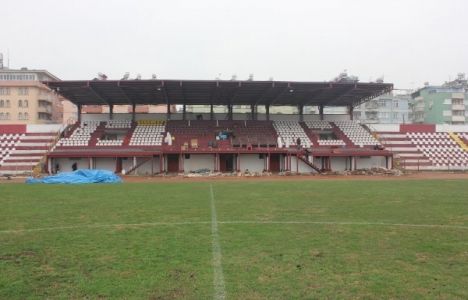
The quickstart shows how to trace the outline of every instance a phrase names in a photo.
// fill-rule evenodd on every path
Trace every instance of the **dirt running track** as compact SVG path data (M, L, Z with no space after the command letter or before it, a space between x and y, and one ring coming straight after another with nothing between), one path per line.
M464 173L458 172L454 173L444 172L417 172L408 174L400 176L392 176L376 175L372 176L368 175L299 175L284 176L272 175L273 176L251 177L226 176L208 177L191 177L191 178L179 176L156 176L152 177L138 176L123 176L124 182L132 183L137 182L198 182L221 181L283 181L306 180L423 180L427 179L438 180L464 179L468 180L468 173ZM13 178L9 180L0 177L0 183L23 183L26 179L23 177Z
M468 180L468 173L464 173L458 172L454 173L444 172L416 172L414 173L406 174L401 176L365 175L302 175L280 176L276 175L257 177L222 176L210 177L197 177L167 176L156 176L152 177L138 176L122 176L123 180L128 183L143 182L168 182L198 182L221 181L283 181L306 180L388 180L423 180L427 179L438 180L464 179ZM12 178L10 181L2 177L0 179L0 183L24 183L25 177Z

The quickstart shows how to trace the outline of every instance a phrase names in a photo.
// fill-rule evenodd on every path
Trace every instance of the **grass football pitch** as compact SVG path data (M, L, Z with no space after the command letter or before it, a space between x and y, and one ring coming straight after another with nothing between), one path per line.
M0 184L0 299L86 298L121 299L362 299L388 298L407 299L468 299L468 182L464 180L405 180L354 181L335 180L295 181L275 181L144 183L128 183L113 185L54 186L13 184Z

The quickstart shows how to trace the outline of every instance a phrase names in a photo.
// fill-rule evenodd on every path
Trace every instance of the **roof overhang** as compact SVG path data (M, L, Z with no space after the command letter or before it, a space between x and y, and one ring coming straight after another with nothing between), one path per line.
M389 92L393 89L393 84L389 83L332 82L304 82L282 81L232 81L210 80L112 80L101 81L96 80L92 81L48 81L43 83L76 105L159 105L163 104L180 105L245 105L298 106L316 105L335 106L355 106L376 97Z

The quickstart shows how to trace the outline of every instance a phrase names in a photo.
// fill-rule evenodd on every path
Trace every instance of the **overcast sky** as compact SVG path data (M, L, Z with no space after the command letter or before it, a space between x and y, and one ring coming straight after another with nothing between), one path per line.
M110 79L120 79L125 72L130 72L132 78L138 73L149 79L153 73L164 79L213 79L220 74L222 79L229 79L233 73L244 80L253 72L255 80L266 80L271 77L277 80L322 81L331 79L344 69L364 81L374 80L384 74L385 82L394 82L396 88L417 88L427 81L434 85L455 77L458 72L468 72L468 0L386 0L340 0L312 1L238 0L234 1L212 0L177 1L136 0L132 1L114 0L5 0L0 2L0 52L9 52L11 69L22 67L46 69L62 79L92 79L99 71L107 74Z

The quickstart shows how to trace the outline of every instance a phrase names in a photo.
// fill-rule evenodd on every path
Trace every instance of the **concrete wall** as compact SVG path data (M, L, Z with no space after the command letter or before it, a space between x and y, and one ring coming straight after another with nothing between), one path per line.
M344 171L346 168L346 157L332 157L331 160L331 169L334 171Z
M60 124L43 124L39 125L28 125L26 126L28 134L29 133L34 133L57 132L61 131L67 126Z
M60 172L68 172L72 171L72 166L76 161L78 169L88 169L89 167L88 162L88 158L54 158L53 162L52 163L52 170L55 170L55 167L57 163L59 164Z
M367 124L367 125L372 131L381 132L399 132L400 130L400 125L398 124Z
M262 172L264 169L264 158L260 159L258 154L241 154L240 157L240 171L244 172L247 168L250 172Z
M457 125L439 124L441 125L436 125L436 132L468 132L468 125Z
M151 176L152 174L152 168L154 173L159 173L160 171L159 161L159 157L155 157L152 161L150 158L150 160L144 163L139 167L137 169L134 174L139 175L144 175ZM145 157L138 157L137 160L137 164L138 164L147 159L149 159ZM131 160L134 158L130 159Z
M185 158L184 159L184 172L188 172L206 168L212 171L214 170L214 155L212 154L191 154L189 159Z
M386 164L385 157L376 156L374 157L357 157L356 160L356 168L359 169L369 168L376 167L381 167L385 168Z
M296 173L296 172L301 173L317 173L313 169L302 161L297 159L295 156L292 156L291 159L291 172Z
M116 168L116 158L95 158L94 161L94 169L101 169L110 171L114 172Z

